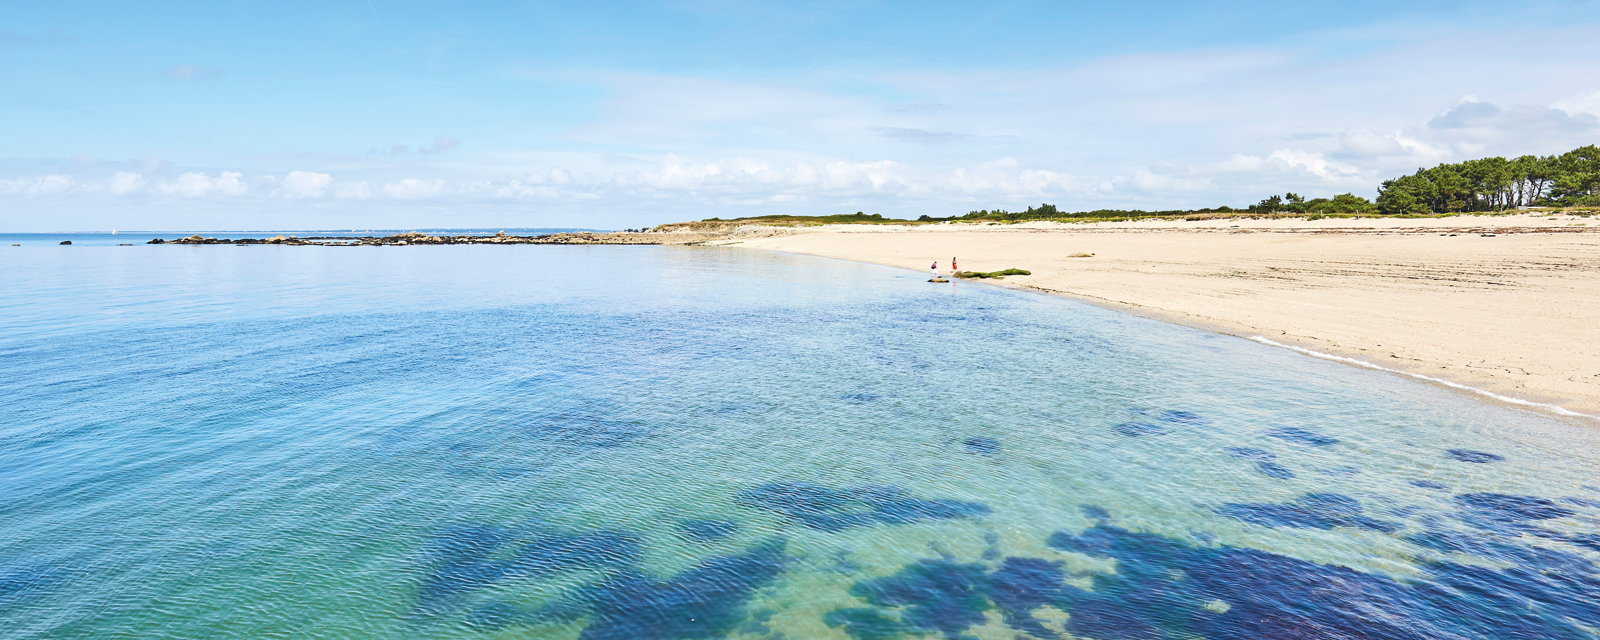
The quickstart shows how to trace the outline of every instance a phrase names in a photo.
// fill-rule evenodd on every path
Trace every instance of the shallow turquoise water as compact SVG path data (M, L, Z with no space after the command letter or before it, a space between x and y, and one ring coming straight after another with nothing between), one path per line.
M0 326L0 637L583 638L1525 638L1592 637L1600 626L1600 499L1595 426L1492 405L1396 377L1062 300L969 284L931 286L919 272L735 249L648 247L155 247L13 248L0 254L7 297Z

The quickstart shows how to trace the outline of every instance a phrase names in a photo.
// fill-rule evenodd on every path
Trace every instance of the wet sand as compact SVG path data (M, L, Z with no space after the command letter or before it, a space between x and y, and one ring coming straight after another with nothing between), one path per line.
M992 271L1015 267L1034 272L987 283L1059 294L1156 318L1353 359L1375 366L1439 379L1514 399L1552 405L1566 411L1600 415L1600 218L1516 215L1401 220L1381 219L1151 221L1083 224L1032 223L1012 225L948 224L914 226L842 225L819 227L788 235L743 240L739 246L848 259L925 271L934 259L947 271L954 255L963 270Z

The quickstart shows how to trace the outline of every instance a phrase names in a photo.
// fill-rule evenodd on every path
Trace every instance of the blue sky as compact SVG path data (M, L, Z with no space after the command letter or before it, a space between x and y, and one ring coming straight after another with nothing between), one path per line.
M868 211L902 218L1051 202L1067 209L1238 206L1281 192L1372 195L1380 180L1424 166L1486 155L1549 154L1600 140L1600 3L1329 2L1325 3L768 2L462 3L361 0L357 2L19 3L0 14L0 230L357 228L573 226L619 228L696 218Z

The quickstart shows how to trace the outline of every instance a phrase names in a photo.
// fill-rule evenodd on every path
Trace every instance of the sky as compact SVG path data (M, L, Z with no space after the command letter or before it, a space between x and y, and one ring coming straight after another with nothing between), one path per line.
M0 231L541 227L630 228L684 220L778 214L880 213L889 217L945 216L1050 203L1066 210L1238 207L1289 191L1316 198L1349 192L1372 199L1380 182L1427 166L1485 156L1546 155L1600 142L1600 2L1108 2L653 1L604 3L327 1L87 2L12 3L0 16Z

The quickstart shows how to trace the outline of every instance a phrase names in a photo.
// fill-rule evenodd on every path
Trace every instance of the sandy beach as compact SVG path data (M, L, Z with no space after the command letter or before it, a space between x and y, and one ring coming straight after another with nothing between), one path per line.
M1427 219L1309 219L1171 221L1065 224L832 225L774 237L744 239L741 246L892 265L923 271L936 259L946 271L953 255L965 271L991 271L1017 267L1034 273L986 283L1064 295L1141 315L1356 360L1374 366L1432 378L1513 399L1547 405L1546 410L1600 415L1600 219L1571 216L1462 216Z

